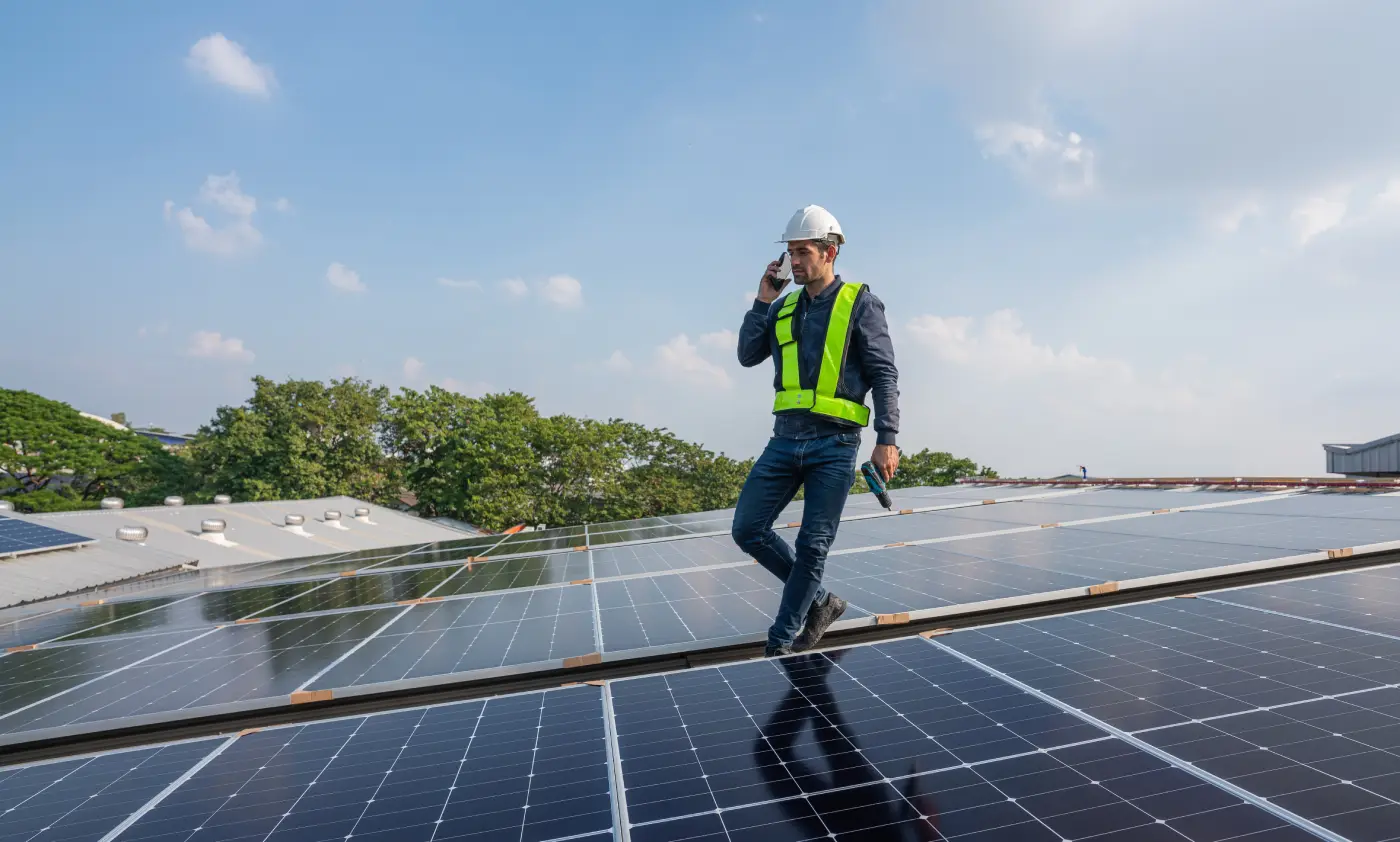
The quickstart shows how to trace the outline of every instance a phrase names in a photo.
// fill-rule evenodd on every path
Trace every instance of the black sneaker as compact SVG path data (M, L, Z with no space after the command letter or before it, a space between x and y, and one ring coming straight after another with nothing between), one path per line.
M821 606L814 605L809 609L804 630L794 642L792 648L793 652L801 652L812 648L818 644L827 630L844 612L847 606L846 601L835 595L829 593L827 602Z
M793 654L793 648L786 646L775 647L766 645L764 652L764 657L767 658L784 656Z

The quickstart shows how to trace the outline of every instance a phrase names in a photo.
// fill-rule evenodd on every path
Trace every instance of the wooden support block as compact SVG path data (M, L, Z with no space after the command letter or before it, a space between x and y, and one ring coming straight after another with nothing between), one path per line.
M1349 557L1353 555L1353 548L1342 548L1338 549L1330 549L1327 551L1329 559L1336 559Z
M900 612L889 614L876 614L877 625L888 625L905 624L911 621L908 612Z
M304 691L299 691L293 692L290 696L290 704L298 704L330 701L333 697L333 691L329 689L324 690Z
M490 557L488 556L480 556L473 559L477 563L489 561Z
M580 686L579 682L566 682L559 685L562 688L570 687L575 686Z
M786 524L786 528L800 528L801 524L800 522L791 522Z
M236 620L234 624L248 624L257 623L261 622L261 618L245 618Z
M8 653L13 653L33 650L37 648L37 644L29 644L27 645L23 645L10 647L5 650Z
M1192 599L1198 598L1196 594L1181 594L1175 596L1175 598Z
M586 544L582 546L578 546L571 548L576 552L586 551L590 549Z
M569 583L572 585L584 585L593 583L593 579L589 578L584 578L586 579L573 580Z
M1059 523L1048 523L1046 524L1041 524L1040 528L1044 529L1045 528L1053 528L1061 526Z
M241 730L237 734L238 737L244 737L261 731L262 729L258 727L252 727Z
M986 499L982 501L983 506L984 505L988 505L993 504L997 501L990 499Z
M585 655L564 659L564 668L572 668L597 664L601 663L602 655L596 652Z
M1119 583L1116 581L1110 581L1089 587L1088 591L1089 595L1101 595L1116 592L1119 588Z
M1153 514L1170 513L1172 510L1169 508L1158 509L1153 511Z
M399 601L396 604L404 606L410 606L442 601L444 597L424 597L415 599Z
M915 513L913 509L901 509L899 512L900 515L906 515Z
M931 638L944 635L952 632L954 630L950 628L938 628L929 631L921 632L919 636L926 638Z
M591 686L600 687L605 685L605 681L601 680L589 680L589 681L582 682L586 685Z
M353 577L357 575L357 571L343 571L338 575L341 577Z
M105 599L99 599L97 600L80 602L79 605L81 607L85 607L96 606L101 605L105 603Z
M884 548L891 548L907 546L905 542L896 542L894 543L886 544Z

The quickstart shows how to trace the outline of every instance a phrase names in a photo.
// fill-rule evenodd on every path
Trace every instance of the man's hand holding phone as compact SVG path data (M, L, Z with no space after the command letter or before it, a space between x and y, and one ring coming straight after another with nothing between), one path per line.
M757 299L764 303L771 303L777 299L791 278L791 259L785 251L778 259L770 262L760 282Z

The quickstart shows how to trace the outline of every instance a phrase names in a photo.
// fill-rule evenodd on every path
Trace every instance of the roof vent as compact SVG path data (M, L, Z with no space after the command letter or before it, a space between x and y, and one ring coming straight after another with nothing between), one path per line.
M5 500L0 500L0 511L14 511L15 509L14 505L11 501Z
M329 527L343 531L349 531L347 527L342 523L342 512L335 510L327 510L323 516L324 523Z
M357 507L354 511L355 519L360 522L371 525L376 525L370 518L371 510L367 507Z
M334 510L329 510L324 513L323 519L326 521L337 521L341 520L342 516L341 512Z
M230 541L224 534L227 528L226 520L215 518L201 520L201 532L199 536L202 540L222 546L231 547L238 546L235 542Z
M219 505L227 505L232 503L232 496L225 494L218 494L213 499L214 504Z
M116 537L120 540L128 542L142 543L148 538L148 532L147 528L140 526L124 526L118 528L116 532Z
M100 508L104 510L117 510L124 508L124 502L122 498L116 497L108 497L101 500Z
M305 517L300 514L287 514L284 519L286 531L308 538L315 537L304 529Z
M163 502L166 507L179 507L184 505L184 498L180 496L167 496Z

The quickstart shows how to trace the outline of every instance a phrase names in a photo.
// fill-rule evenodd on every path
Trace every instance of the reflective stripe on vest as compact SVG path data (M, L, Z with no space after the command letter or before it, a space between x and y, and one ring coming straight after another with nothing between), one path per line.
M865 427L869 422L870 410L863 404L837 397L836 392L846 354L850 330L850 320L856 299L863 288L862 284L846 283L837 291L823 344L822 360L816 389L801 388L798 344L793 336L792 321L802 290L796 290L788 295L776 316L775 331L781 351L782 388L775 396L774 413L802 410L845 420Z

